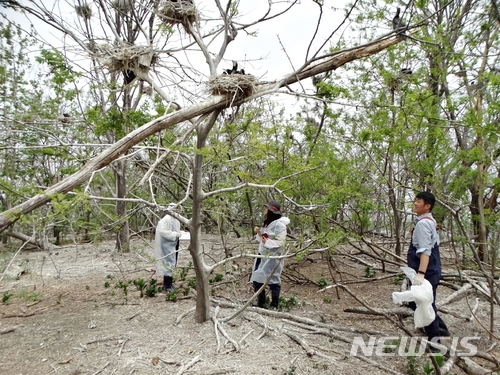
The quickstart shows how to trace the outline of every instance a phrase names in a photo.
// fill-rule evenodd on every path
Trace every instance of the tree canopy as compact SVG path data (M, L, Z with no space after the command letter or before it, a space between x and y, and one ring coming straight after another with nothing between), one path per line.
M180 219L193 235L190 249L197 275L198 293L197 321L208 319L208 276L211 270L201 256L201 231L248 235L262 203L274 197L282 201L301 237L298 243L313 238L318 246L330 246L355 238L377 235L396 239L389 251L399 257L411 218L411 204L416 191L431 190L438 198L435 215L445 232L441 235L481 268L496 261L498 240L498 195L500 188L498 102L498 45L499 13L495 2L451 1L418 1L402 11L404 30L391 30L397 3L356 1L337 11L343 15L322 43L313 32L300 61L292 61L293 69L284 69L282 76L264 80L252 74L252 62L233 55L230 48L242 35L253 36L263 22L280 26L279 19L298 6L298 1L270 2L253 14L240 14L243 5L237 2L149 1L107 0L96 2L75 1L69 11L60 7L49 8L42 1L2 3L46 24L61 36L61 44L53 45L43 42L43 30L28 29L14 22L4 21L1 25L2 54L0 60L2 161L0 228L15 238L33 237L40 246L49 246L51 233L78 241L115 235L117 249L128 252L129 237L150 232L168 202L178 202L187 208ZM317 10L317 18L305 21L316 30L324 28L323 10L329 5L313 0L306 5ZM280 105L276 95L297 97L297 110ZM234 59L247 74L222 74Z

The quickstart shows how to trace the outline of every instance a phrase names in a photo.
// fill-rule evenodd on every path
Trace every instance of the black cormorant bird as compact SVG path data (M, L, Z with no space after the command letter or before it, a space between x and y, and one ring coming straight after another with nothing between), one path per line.
M400 28L401 26L400 9L398 6L397 11L395 17L394 17L392 22L393 28L393 30L396 30Z
M63 117L59 120L63 123L68 123L70 119L71 115L68 113L63 113Z
M236 61L232 61L233 65L232 69L225 69L223 70L223 74L236 74L237 72L238 65Z
M400 17L400 12L401 10L398 6L396 14L392 21L393 29L394 30L396 30L404 28L405 26L402 19ZM402 38L405 39L404 30L403 33L399 34L397 35Z
M124 70L123 73L124 78L124 82L126 85L131 83L136 77L136 75L133 71L129 70Z

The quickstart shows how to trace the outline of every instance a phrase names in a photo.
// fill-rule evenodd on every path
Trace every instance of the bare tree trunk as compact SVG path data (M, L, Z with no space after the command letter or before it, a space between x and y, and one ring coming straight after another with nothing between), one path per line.
M401 253L401 219L398 210L398 204L394 186L394 172L393 165L394 159L393 154L391 150L392 144L392 140L388 147L386 162L388 167L388 176L387 180L388 190L388 195L391 208L393 213L395 230L395 237L396 241L395 248L395 254L400 257ZM395 98L395 87L391 87L391 99L393 108L394 108ZM392 125L394 129L396 122L396 116L393 110L392 113Z
M388 161L388 169L389 173L388 177L389 199L390 205L393 212L395 228L395 238L396 242L395 247L395 253L397 256L401 256L401 251L402 246L401 245L401 219L398 210L397 203L398 205L394 187L394 173L392 164L393 160L392 155Z
M203 164L203 154L200 152L195 155L194 162L193 193L193 215L191 221L191 239L189 249L193 262L196 278L197 293L196 304L195 321L200 323L210 319L210 303L208 286L209 272L209 268L205 265L202 253L201 235L202 219L202 204L204 197L202 186ZM205 147L206 139L221 110L215 110L212 114L207 123L199 125L197 133L197 149L200 150Z
M119 219L121 224L117 236L116 249L123 252L128 252L130 248L129 235L129 222L127 216L127 203L121 198L125 198L127 193L126 177L127 163L125 159L122 159L116 162L115 169L116 197L121 199L116 202L115 209L115 213Z

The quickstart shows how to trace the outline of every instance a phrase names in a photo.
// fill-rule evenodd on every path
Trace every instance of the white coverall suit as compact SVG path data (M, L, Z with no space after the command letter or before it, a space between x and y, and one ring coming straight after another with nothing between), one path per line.
M156 260L156 271L159 276L167 276L172 277L172 275L177 263L177 254L179 241L178 234L180 231L180 222L175 218L167 214L158 223L156 228L154 248L154 253Z

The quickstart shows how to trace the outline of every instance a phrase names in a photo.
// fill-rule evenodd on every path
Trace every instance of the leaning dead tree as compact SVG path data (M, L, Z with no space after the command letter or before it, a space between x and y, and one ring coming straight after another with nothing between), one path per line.
M242 104L263 96L275 93L281 88L322 73L337 69L350 62L376 54L401 41L401 39L389 36L351 49L336 52L330 56L313 62L305 66L299 71L289 73L281 79L271 83L257 84L257 89L252 95L233 102L228 101L225 95L214 96L204 101L168 114L158 118L129 133L100 154L90 160L77 172L47 189L44 193L39 194L16 206L0 214L0 230L4 230L22 216L34 210L51 201L51 195L66 193L77 187L88 179L92 173L108 165L147 137L186 121L206 116L214 111Z

